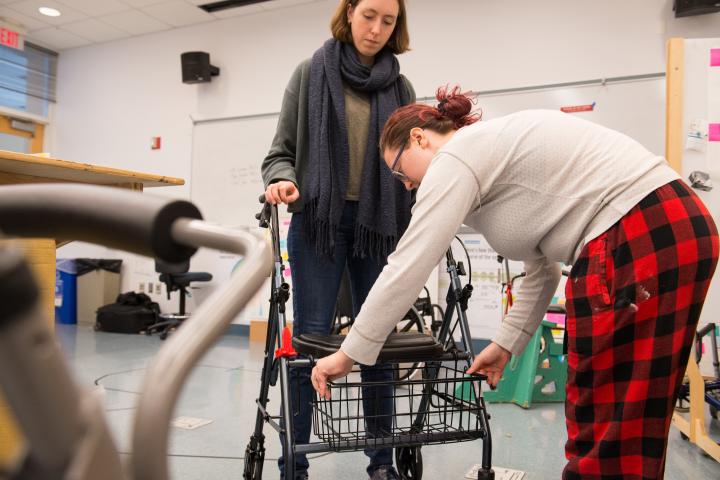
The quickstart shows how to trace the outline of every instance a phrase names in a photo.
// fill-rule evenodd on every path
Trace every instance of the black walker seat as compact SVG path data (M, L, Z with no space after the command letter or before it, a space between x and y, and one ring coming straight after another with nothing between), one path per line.
M393 332L389 336L382 349L378 358L378 363L395 362L428 361L442 356L444 352L443 346L431 335L417 332ZM312 357L318 359L335 353L345 339L345 335L302 334L293 338L292 345L299 354Z

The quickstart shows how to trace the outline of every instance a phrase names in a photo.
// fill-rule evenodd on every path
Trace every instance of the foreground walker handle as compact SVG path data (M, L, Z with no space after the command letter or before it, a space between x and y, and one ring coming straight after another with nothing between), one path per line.
M202 219L200 212L193 204L187 201L142 194L117 188L72 184L31 184L0 187L0 231L7 236L60 238L85 241L156 258L173 263L185 261L195 253L196 248L180 244L172 238L171 229L174 222L180 218Z

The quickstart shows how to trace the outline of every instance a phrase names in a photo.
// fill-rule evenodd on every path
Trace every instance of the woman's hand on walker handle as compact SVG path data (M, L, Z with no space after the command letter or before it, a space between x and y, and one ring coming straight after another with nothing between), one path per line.
M271 184L269 184L265 192L265 199L271 204L275 204L282 203L289 204L294 202L298 199L300 195L296 185L292 181L282 180Z
M318 361L312 371L311 376L312 384L314 388L322 398L330 399L331 395L330 390L327 385L327 382L339 378L346 376L351 370L354 363L354 360L345 354L341 349L333 354L323 358Z
M479 373L487 376L487 382L491 387L495 388L500 380L505 366L511 357L511 353L496 343L492 342L476 356L471 366L466 373Z

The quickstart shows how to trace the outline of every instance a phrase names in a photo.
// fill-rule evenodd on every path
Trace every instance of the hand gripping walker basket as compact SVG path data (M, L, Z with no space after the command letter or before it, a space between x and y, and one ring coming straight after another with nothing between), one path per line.
M260 390L256 403L258 408L255 429L245 452L244 480L258 480L262 478L265 451L263 427L267 423L279 433L284 461L284 479L295 479L295 454L353 451L369 448L395 448L396 464L402 479L422 479L422 446L482 439L481 469L478 473L478 479L494 479L494 473L491 467L491 436L485 403L480 393L480 385L486 376L464 374L474 357L465 310L472 288L469 284L462 288L459 276L464 273L461 263L455 262L451 249L446 252L447 269L451 282L447 295L447 307L437 337L418 332L397 332L390 335L381 352L378 361L385 368L393 370L392 380L380 382L361 382L355 370L346 378L329 383L331 400L320 399L316 394L312 401L314 437L307 444L294 443L293 416L296 408L289 381L289 368L313 368L316 359L336 352L345 337L341 335L323 335L303 334L292 338L286 323L285 304L289 297L289 285L283 281L284 266L280 251L277 207L265 203L257 217L261 227L270 228L274 258L269 315ZM392 402L391 413L377 414L375 407L362 399L368 395L368 388L388 393L373 396L375 401ZM278 379L281 396L280 415L272 415L268 406L269 388L277 385ZM398 372L409 364L416 365L416 373L408 378Z

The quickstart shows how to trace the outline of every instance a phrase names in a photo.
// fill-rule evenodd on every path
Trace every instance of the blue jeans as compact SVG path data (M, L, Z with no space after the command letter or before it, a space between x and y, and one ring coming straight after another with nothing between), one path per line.
M361 258L352 255L356 214L358 206L357 202L346 201L335 241L334 255L333 259L317 256L314 245L304 236L303 213L293 214L288 234L288 249L292 280L293 320L293 335L299 335L304 333L329 334L332 325L341 279L347 263L351 286L353 309L356 316L387 260L378 261L369 257ZM308 443L310 437L312 418L311 400L315 397L310 378L310 368L291 368L290 373L290 382L295 440L296 444ZM363 410L366 418L365 427L368 437L388 435L391 430L393 405L392 388L389 384L381 387L363 388ZM392 464L392 448L374 449L365 448L365 454L371 459L367 470L370 475L380 466ZM362 381L393 381L392 371L378 367L361 366ZM295 458L296 476L305 473L310 465L305 455L297 454ZM284 462L282 456L278 462L282 476Z

